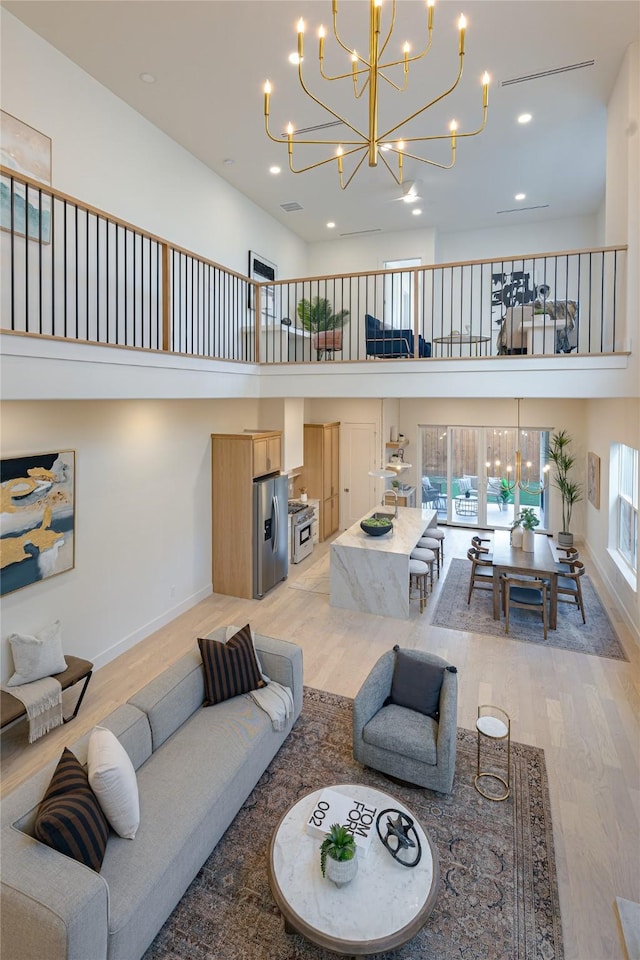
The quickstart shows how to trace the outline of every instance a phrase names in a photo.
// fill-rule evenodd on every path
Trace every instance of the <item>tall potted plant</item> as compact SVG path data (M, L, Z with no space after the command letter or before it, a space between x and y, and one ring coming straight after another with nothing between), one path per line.
M558 534L558 545L563 546L573 546L573 537L570 528L573 506L582 500L582 485L571 478L570 474L575 464L576 457L569 449L573 440L566 430L562 430L552 435L547 454L549 460L554 466L553 484L560 492L562 503L562 529Z
M317 353L317 359L321 359L323 351L332 352L342 349L342 330L349 317L349 310L343 309L334 314L332 304L328 299L317 296L311 300L303 299L298 303L297 312L303 328L307 331L312 333L312 344Z

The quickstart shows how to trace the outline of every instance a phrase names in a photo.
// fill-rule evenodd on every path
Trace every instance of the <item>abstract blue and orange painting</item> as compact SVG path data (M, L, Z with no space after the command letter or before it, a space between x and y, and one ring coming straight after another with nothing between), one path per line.
M0 594L3 595L74 568L75 497L75 451L20 456L0 460Z

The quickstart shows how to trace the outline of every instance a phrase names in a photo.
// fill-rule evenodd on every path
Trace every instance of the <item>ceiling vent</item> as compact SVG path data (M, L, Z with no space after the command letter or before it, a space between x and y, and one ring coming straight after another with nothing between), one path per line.
M281 209L288 213L301 210L303 209L302 205L296 201L287 202L280 204Z
M591 59L586 61L554 68L502 81L500 85L504 87L541 78L551 76L584 68L594 66L595 60Z
M343 121L339 120L332 121L329 121L319 124L301 128L297 128L295 131L295 135L306 134L324 130L343 125ZM285 132L281 134L282 139L287 139L289 133Z
M341 237L359 236L369 234L375 233L382 232L382 228L372 228L370 229L341 233L340 234Z
M541 205L537 205L500 210L495 213L499 214L516 213L540 209L545 209L549 207L549 204L543 204Z

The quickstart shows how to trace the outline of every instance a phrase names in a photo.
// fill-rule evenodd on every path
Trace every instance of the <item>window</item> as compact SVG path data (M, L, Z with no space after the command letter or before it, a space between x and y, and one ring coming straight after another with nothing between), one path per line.
M421 266L421 258L384 261L383 266L385 270L399 271L384 276L384 322L396 329L413 329L414 299L414 272L400 272L400 271Z
M637 574L638 536L638 451L623 444L616 444L617 450L618 493L616 506L617 522L617 550L632 571Z

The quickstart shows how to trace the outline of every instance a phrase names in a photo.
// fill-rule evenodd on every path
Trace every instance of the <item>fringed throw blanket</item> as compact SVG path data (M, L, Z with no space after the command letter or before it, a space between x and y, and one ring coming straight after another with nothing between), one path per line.
M293 712L293 698L289 688L271 680L267 686L251 691L249 695L259 707L267 713L272 721L274 731L281 731L285 729L287 720Z
M8 687L3 685L2 689L9 693L24 704L29 722L29 743L33 742L51 730L63 723L62 708L62 687L58 680L52 677L46 677L26 684Z

